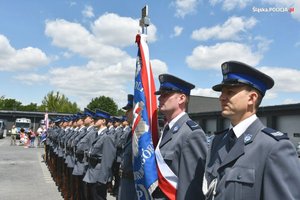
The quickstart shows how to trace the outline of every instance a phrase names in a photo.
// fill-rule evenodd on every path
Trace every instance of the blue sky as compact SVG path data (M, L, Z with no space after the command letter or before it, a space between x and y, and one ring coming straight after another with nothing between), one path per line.
M103 95L112 97L121 106L126 104L127 93L132 93L137 48L134 42L135 36L139 29L138 23L142 7L148 4L151 23L148 29L148 41L152 65L157 89L159 85L156 78L162 73L169 73L182 78L196 85L191 94L196 95L218 97L218 93L212 91L211 87L222 80L220 66L223 61L236 60L244 62L256 67L274 78L275 86L266 95L262 105L275 105L295 103L300 103L300 66L299 62L300 52L300 1L284 0L176 0L172 1L118 0L97 0L83 1L61 0L42 1L38 0L0 0L0 95L19 100L25 105L32 102L40 105L43 98L50 90L59 91L83 108L94 98Z

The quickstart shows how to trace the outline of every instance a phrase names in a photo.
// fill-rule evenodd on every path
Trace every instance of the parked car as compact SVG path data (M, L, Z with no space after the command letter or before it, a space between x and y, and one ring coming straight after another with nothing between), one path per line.
M296 147L299 159L300 157L300 142L298 142L298 146Z
M4 138L5 136L6 129L5 124L3 120L0 120L0 139Z

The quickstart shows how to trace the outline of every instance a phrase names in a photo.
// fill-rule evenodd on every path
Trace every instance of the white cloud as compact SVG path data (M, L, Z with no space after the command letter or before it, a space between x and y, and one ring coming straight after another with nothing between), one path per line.
M70 7L75 6L78 4L74 1L70 1L69 3Z
M93 8L93 7L86 5L83 11L82 10L82 15L87 18L91 18L94 17Z
M199 2L199 0L176 0L174 3L176 9L176 13L175 16L183 18L188 14L192 14L196 12L197 9L196 9Z
M298 87L300 83L300 81L298 77L300 76L300 70L287 67L276 67L265 66L261 67L257 67L257 69L265 73L271 77L273 78L274 82L275 82L274 87L267 91L265 96L264 99L270 102L269 100L275 99L279 97L287 97L292 96L300 92L300 88ZM282 102L279 103L282 104L288 104L299 103L299 100L295 100L291 98L287 98ZM261 103L264 104L264 101Z
M257 51L261 54L262 54L270 49L269 48L269 47L273 41L274 40L270 40L260 36L256 36L253 41L253 43L257 43Z
M46 24L46 29L45 31L46 35L52 38L52 44L59 47L68 49L71 52L90 59L103 61L103 65L108 64L117 60L122 60L127 57L127 53L118 48L101 43L97 37L91 33L78 23L70 22L62 19L58 19L54 21L48 21Z
M252 0L209 0L210 4L213 6L217 5L215 4L220 4L221 2L222 6L222 9L228 11L230 11L236 8L242 9L244 8L251 3L252 3Z
M205 46L201 45L197 47L193 50L192 55L186 57L186 62L191 68L198 69L219 69L220 65L224 62L230 60L236 60L247 63L250 65L257 65L262 58L261 54L257 52L253 52L251 48L244 44L232 42L226 42L224 43L218 43L213 46Z
M62 52L62 56L67 59L71 58L73 55L73 54L67 51L66 52Z
M293 104L300 103L300 100L297 100L289 98L287 99L285 99L282 104Z
M299 80L300 74L300 70L291 68L277 67L261 67L260 70L272 77L274 79L275 83L273 90L277 92L300 92L300 86L299 88L300 82L300 78Z
M298 0L263 0L262 2L273 6L285 8L293 8L296 10L290 14L292 15L291 16L295 19L299 21L300 21L300 1Z
M133 91L136 55L131 56L121 48L134 44L136 33L137 35L138 20L126 17L121 17L112 13L105 13L94 22L91 27L91 32L80 24L60 19L52 21L47 21L45 32L52 40L52 44L59 47L64 48L71 54L75 56L77 55L88 59L88 63L81 66L55 67L49 71L49 80L50 84L67 95L77 97L77 104L82 107L87 105L92 99L101 95L110 96L121 106L126 101L128 88L132 88ZM162 60L151 59L154 77L167 71L167 66ZM151 25L153 31L148 39L152 41L156 40L156 29L154 25Z
M211 39L216 39L225 40L229 39L233 40L237 40L241 39L241 38L240 34L243 33L252 28L256 25L257 21L254 17L247 18L243 17L239 17L233 16L228 19L225 23L221 25L217 25L213 27L208 28L204 27L194 31L193 32L191 37L196 40L203 41Z
M29 70L33 68L40 67L48 64L49 60L44 52L37 48L32 47L28 47L20 49L16 49L11 46L8 39L3 35L0 35L0 71L14 71L25 70Z
M212 97L219 97L220 93L212 90L211 88L196 88L192 90L191 91L191 95L201 96Z
M49 78L50 84L67 94L79 97L81 98L81 101L77 102L81 107L85 106L93 98L103 95L111 97L120 105L126 96L126 87L132 87L132 92L133 90L135 70L135 58L129 57L123 61L117 62L113 65L103 67L100 61L98 62L91 61L85 66L73 66L66 68L56 68L52 69L49 73ZM151 61L154 77L158 77L159 74L167 72L167 67L165 63L159 60L155 59Z
M122 47L135 45L135 37L139 30L139 19L135 19L127 17L122 17L116 14L112 13L106 13L101 16L93 23L92 27L92 31L98 42L108 45L119 47ZM151 24L148 28L148 42L152 42L156 41L156 29L155 25Z
M177 26L175 26L173 30L174 31L171 36L172 37L176 37L180 36L183 30L183 27Z
M24 83L28 85L32 85L41 84L49 79L48 78L46 75L35 74L31 73L30 74L26 74L26 75L25 77L22 73L22 75L18 75L13 78Z
M270 99L276 99L278 97L278 93L271 89L272 90L267 90L265 95L263 99L267 99L265 100Z
M154 76L154 77L158 77L159 74L166 73L168 69L166 63L162 61L157 59L153 59L152 61L151 59L151 64Z

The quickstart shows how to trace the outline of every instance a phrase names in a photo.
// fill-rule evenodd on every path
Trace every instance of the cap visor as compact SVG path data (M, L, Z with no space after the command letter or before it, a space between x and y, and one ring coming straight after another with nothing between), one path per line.
M161 93L160 89L159 91L154 92L155 95L160 95Z
M213 90L216 91L220 92L222 89L222 87L225 85L222 83L220 84L218 84L212 87Z
M127 105L121 108L124 110L128 110L132 108L132 106Z

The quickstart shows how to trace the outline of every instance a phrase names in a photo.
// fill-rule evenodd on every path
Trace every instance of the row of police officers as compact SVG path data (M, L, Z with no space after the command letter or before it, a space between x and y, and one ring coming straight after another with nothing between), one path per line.
M208 142L204 132L200 126L190 118L186 112L191 90L196 86L171 74L159 74L160 89L154 93L158 96L159 110L164 116L165 122L155 152L158 174L158 186L151 194L151 199L191 200L196 199L226 200L241 199L257 200L282 199L300 199L299 187L300 183L300 163L295 148L288 138L286 134L267 127L261 122L256 113L261 102L267 90L273 87L274 81L271 77L253 67L239 61L228 61L221 65L223 79L220 84L213 86L213 90L220 92L221 115L230 120L230 127L214 134L214 138ZM81 113L65 118L56 119L49 130L46 145L46 160L53 177L65 199L106 199L108 191L121 200L138 200L139 195L135 188L132 161L132 133L131 126L133 119L133 96L128 94L128 104L122 108L126 111L126 118L111 117L109 113L99 110L93 111L86 109Z
M131 137L131 129L127 118L112 117L109 113L97 109L95 112L85 108L84 112L74 115L53 120L47 133L46 148L45 158L54 179L65 200L66 199L106 199L108 187L113 185L111 192L114 196L118 196L118 192L120 180L120 164L122 160L121 155L125 146L129 141ZM130 178L133 180L132 168L128 171L131 173L126 173L126 169L124 169L123 177ZM132 95L129 95L129 103L123 108L127 110L132 109ZM133 117L128 116L129 120Z

